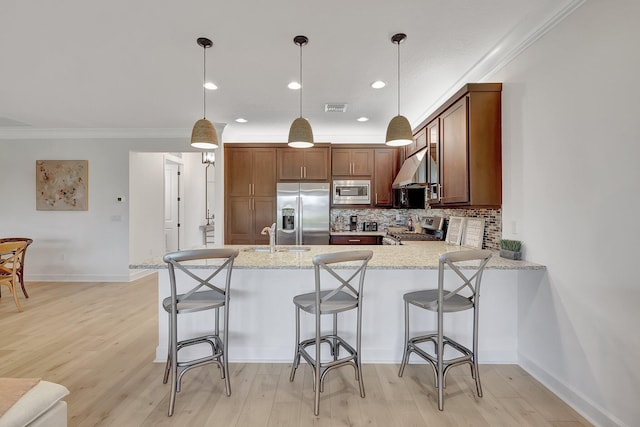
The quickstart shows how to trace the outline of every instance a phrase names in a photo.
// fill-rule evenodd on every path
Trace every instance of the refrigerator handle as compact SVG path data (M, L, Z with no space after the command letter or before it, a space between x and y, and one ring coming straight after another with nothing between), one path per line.
M298 219L298 234L296 239L296 243L297 245L301 245L302 243L303 231L303 216L302 207L303 203L301 195L297 197Z

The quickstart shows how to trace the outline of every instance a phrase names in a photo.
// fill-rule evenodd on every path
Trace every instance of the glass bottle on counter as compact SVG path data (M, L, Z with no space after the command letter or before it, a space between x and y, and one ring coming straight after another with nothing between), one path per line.
M408 224L408 231L413 232L414 230L414 226L412 217L410 214Z

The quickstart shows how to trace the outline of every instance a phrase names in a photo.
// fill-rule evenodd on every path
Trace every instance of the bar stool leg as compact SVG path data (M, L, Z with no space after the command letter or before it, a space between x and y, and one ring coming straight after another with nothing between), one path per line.
M333 313L333 335L331 352L333 356L334 361L338 360L339 352L339 343L337 339L335 338L337 335L337 313Z
M320 393L322 385L321 380L321 350L320 346L321 340L320 341L321 328L320 321L321 315L319 306L316 311L315 338L315 351L316 355L314 368L315 368L314 376L315 382L315 392L314 411L314 415L319 416Z
M477 358L478 354L478 312L477 307L478 306L474 305L474 313L473 336L473 376L475 380L478 396L481 397L483 396L480 380L478 362Z
M177 315L175 312L170 314L170 349L171 365L170 374L171 386L168 416L172 416L174 412L175 401L177 389L177 384L178 380L177 375Z
M169 375L171 367L171 346L169 345L168 348L167 359L165 367L165 371L163 379L163 384L166 384L169 378ZM171 342L171 332L170 330L169 337L169 343Z
M300 358L300 353L299 349L300 343L300 311L299 307L296 307L296 331L295 344L294 357L292 365L292 368L290 376L290 382L294 381L296 370L299 364Z
M356 379L359 383L360 393L361 398L365 397L364 381L363 380L361 358L361 329L362 317L360 305L358 305L357 312L358 312L357 333L356 361L356 367L357 365L356 374Z
M405 367L408 362L409 354L409 303L405 301L405 311L404 309L405 315L405 339L403 356L401 364L398 375L400 377L402 377Z
M443 411L443 403L444 373L444 367L443 358L444 348L443 325L443 312L440 308L438 311L437 352L437 377L438 399L438 407L440 411Z
M224 329L224 336L222 354L223 371L222 375L225 380L226 395L229 396L231 395L231 390L229 369L228 364L228 356L227 352L228 346L228 328L229 318L228 307L225 303L224 312L225 312Z

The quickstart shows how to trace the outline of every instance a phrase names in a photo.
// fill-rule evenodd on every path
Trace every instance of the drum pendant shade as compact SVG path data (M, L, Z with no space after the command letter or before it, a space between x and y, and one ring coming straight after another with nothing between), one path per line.
M302 83L302 46L308 44L308 37L301 35L294 37L294 43L300 47L300 86L300 117L294 120L290 128L288 140L288 146L295 148L309 148L314 146L314 143L312 129L310 123L306 119L302 117L302 90L303 92Z
M218 147L218 140L216 131L214 125L210 121L204 118L197 121L193 127L191 139L191 146L195 148L204 149L214 149Z
M308 148L314 145L312 129L310 123L304 117L300 117L294 120L290 128L288 141L288 145L295 148Z
M206 91L204 87L206 76L206 49L211 47L213 44L211 40L207 38L202 37L197 39L197 44L203 48L203 118L197 121L193 127L191 139L191 146L195 148L209 150L218 148L218 138L215 128L211 122L206 119Z
M397 55L397 59L398 95L397 99L398 103L398 115L391 120L387 128L385 143L389 146L403 146L411 144L413 141L413 136L410 124L407 118L401 115L400 114L400 50L399 46L406 38L406 34L398 33L392 36L391 41L398 46Z
M388 126L386 134L386 145L393 146L402 146L410 144L414 141L410 124L407 118L401 115L397 115L391 120Z

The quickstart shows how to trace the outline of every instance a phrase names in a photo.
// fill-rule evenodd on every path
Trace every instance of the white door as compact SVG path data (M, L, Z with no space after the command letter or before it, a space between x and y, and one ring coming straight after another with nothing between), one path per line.
M164 174L164 224L165 246L165 253L180 250L180 207L181 203L180 196L180 181L181 165L166 159Z

